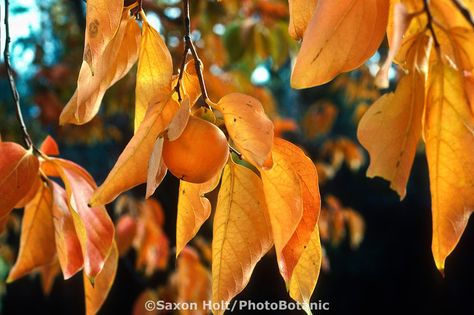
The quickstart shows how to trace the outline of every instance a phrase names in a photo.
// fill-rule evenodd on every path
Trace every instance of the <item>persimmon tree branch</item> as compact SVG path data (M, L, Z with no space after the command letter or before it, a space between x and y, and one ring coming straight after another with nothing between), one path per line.
M436 49L438 49L440 46L439 42L435 33L433 25L433 18L429 5L429 0L423 0L424 7L423 8L427 15L427 27L429 30L433 38L434 44Z
M470 25L474 28L474 19L470 12L464 5L461 1L457 0L451 0L451 1L453 4L463 16Z
M7 73L8 80L13 99L15 104L16 110L16 116L20 126L23 135L23 139L27 147L30 148L34 145L29 134L23 118L21 106L20 102L20 98L13 75L13 71L10 62L10 53L9 48L11 40L10 36L9 19L9 0L5 0L4 6L5 16L4 14L5 35L4 61Z
M197 52L194 44L191 38L191 22L190 15L189 0L183 0L183 16L185 33L184 36L184 50L183 59L180 70L178 82L176 88L178 95L179 100L181 100L180 89L180 84L183 74L185 66L186 59L189 52L190 52L194 60L196 73L197 74L203 99L207 104L209 100L208 94L203 75L202 68L202 63Z

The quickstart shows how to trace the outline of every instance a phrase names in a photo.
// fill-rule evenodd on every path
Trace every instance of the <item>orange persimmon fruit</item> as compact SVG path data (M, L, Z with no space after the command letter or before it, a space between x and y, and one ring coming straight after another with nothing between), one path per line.
M229 150L226 137L222 131L212 123L196 117L191 116L183 132L178 139L173 141L165 140L163 147L163 159L165 164L173 175L182 180L193 183L202 183L206 182L215 176L223 167L227 161L229 154Z

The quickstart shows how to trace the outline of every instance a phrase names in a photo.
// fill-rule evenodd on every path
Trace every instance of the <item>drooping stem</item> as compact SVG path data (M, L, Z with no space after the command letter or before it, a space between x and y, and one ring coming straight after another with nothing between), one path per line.
M191 22L190 15L189 0L183 0L183 6L184 28L185 32L184 37L184 49L183 60L181 66L178 82L176 88L178 95L179 99L181 99L180 90L180 84L183 74L185 66L186 59L189 52L190 52L194 60L196 73L198 78L199 83L203 99L207 105L209 99L206 86L203 75L202 68L202 62L200 59L193 42L191 38Z
M4 20L5 26L5 40L4 57L4 61L7 73L10 88L15 105L16 109L16 114L23 136L24 141L27 147L30 148L33 146L33 143L30 136L28 132L23 118L20 101L20 97L16 86L10 62L10 53L9 48L11 40L10 38L9 17L9 0L5 0L4 8L5 12Z
M474 19L469 10L458 0L451 0L452 2L463 16L470 25L474 28Z
M433 38L435 48L437 49L441 46L440 45L433 27L433 18L429 5L429 0L423 0L424 6L424 8L423 8L427 15L427 26Z

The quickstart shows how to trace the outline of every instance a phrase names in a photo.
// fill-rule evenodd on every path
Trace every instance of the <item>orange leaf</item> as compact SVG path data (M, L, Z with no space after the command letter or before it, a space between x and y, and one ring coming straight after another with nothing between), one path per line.
M187 243L196 235L202 225L209 217L211 213L211 205L209 200L205 196L206 193L214 190L217 186L221 177L221 171L214 178L203 184L195 184L180 180L180 182L177 212L176 241L176 256L178 256Z
M289 33L292 38L296 40L301 40L305 32L313 14L316 8L318 1L316 0L289 0L289 10L290 14L289 25Z
M54 139L50 136L48 135L43 142L40 147L40 151L41 151L47 155L52 156L56 156L60 154L58 145Z
M261 174L265 196L272 228L273 237L277 253L281 253L295 232L300 222L303 215L303 203L300 179L293 167L290 155L295 153L280 141L275 141L273 148L273 154L274 166L269 170L262 170Z
M50 181L50 185L52 185L54 201L52 211L55 235L55 240L58 259L63 273L64 279L69 279L79 271L83 266L84 261L79 240L74 225L73 218L67 204L67 198L65 190L55 182Z
M274 134L273 125L271 121L265 114L262 104L255 98L239 93L233 93L225 96L218 102L217 109L223 113L225 124L230 136L238 149L242 154L244 158L257 167L262 167L270 168L272 165L272 156L271 152Z
M94 277L102 270L105 261L110 251L114 236L114 226L104 206L100 206L88 207L88 201L97 187L91 175L78 165L70 161L54 158L42 163L55 168L59 174L66 187L67 201L68 206L73 219L74 225L81 247L84 260L84 270L86 275L93 281Z
M265 202L265 198L261 180L254 172L247 168L231 161L224 169L213 225L212 259L212 296L213 303L227 303L246 287L256 263L268 252L272 245L272 240L270 222ZM214 309L213 314L224 314L224 309Z
M82 63L76 91L62 112L60 118L60 124L63 125L69 123L81 125L87 123L97 114L103 97L107 89L127 74L137 59L139 46L140 34L140 29L134 19L130 15L128 10L124 10L120 26L112 40L108 44L103 53L102 57L97 62L96 68L93 75L86 62Z
M209 310L203 309L203 301L209 301L211 297L211 276L209 272L200 261L199 257L195 251L188 247L185 247L177 260L177 289L178 293L177 302L186 303L196 303L197 307L197 310L184 310L180 311L180 314L185 315L204 315L209 314Z
M60 266L56 257L54 257L54 259L52 263L42 266L40 270L41 282L43 294L47 296L50 295L52 289L56 278L60 272Z
M171 92L170 88L173 72L173 65L170 53L160 34L151 26L145 17L142 26L142 37L140 47L135 94L136 95L135 114L135 131L144 119L149 104L155 99L157 95L163 94Z
M121 216L116 225L116 240L118 251L120 256L124 255L130 248L136 235L137 227L136 219L128 214Z
M170 124L168 129L167 136L169 141L174 141L180 137L186 127L189 120L190 114L190 99L186 96L180 104L180 106L176 114Z
M95 279L93 286L88 279L88 275L84 273L84 285L86 304L86 315L92 315L97 313L105 301L114 281L117 269L118 263L118 253L116 244L113 242L110 252L104 264L103 268Z
M185 66L184 72L181 83L181 86L183 90L183 94L189 98L190 106L192 108L201 95L201 90L198 77L196 71L194 59L191 59ZM201 63L201 68L203 68L202 65Z
M170 123L179 106L176 100L169 96L162 95L163 98L157 101L150 106L144 120L140 125L135 134L124 150L113 168L104 182L94 194L90 202L93 205L101 205L106 204L112 201L121 193L145 182L147 178L150 157L152 153L155 142L159 135L164 132Z
M359 123L358 134L359 141L369 152L371 159L367 172L367 176L372 177L379 176L391 182L391 188L398 192L402 200L406 193L406 187L416 151L417 145L421 135L422 121L425 99L425 89L427 53L429 52L430 42L427 36L421 35L419 40L415 41L409 53L412 66L408 75L402 77L394 93L385 94L370 107Z
M432 202L433 232L432 249L435 261L439 270L444 270L445 259L453 250L457 244L467 224L470 215L474 208L474 121L463 88L463 79L460 73L447 64L437 62L430 70L431 76L427 94L427 107L425 115L424 134L429 171Z
M151 154L150 159L148 163L148 170L146 184L146 198L149 198L154 193L157 188L161 183L167 173L167 168L163 160L162 153L164 141L164 137L159 137L156 141L153 147L153 150Z
M32 154L32 150L27 151L21 146L12 142L0 142L0 218L2 218L8 214L22 199L31 189L38 177L39 162L37 158Z
M95 0L87 3L86 10L86 23L87 27L85 35L84 61L88 64L92 73L95 72L97 64L101 61L102 55L108 44L112 39L116 33L119 26L123 7L123 2L120 0Z
M31 272L36 268L51 263L55 256L55 249L54 230L52 216L52 202L53 202L51 189L46 183L42 183L38 190L36 195L32 201L25 207L25 212L22 223L19 254L16 262L9 274L7 282L11 282Z
M384 37L389 11L389 0L340 0L336 2L332 0L319 0L313 15L304 36L303 42L294 67L291 79L292 87L300 89L327 83L340 73L349 71L358 67L374 54Z

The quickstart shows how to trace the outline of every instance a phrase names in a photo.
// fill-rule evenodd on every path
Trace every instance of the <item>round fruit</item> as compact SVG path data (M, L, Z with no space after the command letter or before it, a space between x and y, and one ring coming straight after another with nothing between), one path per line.
M211 179L225 164L228 158L229 153L227 140L223 132L213 124L199 118L191 116L186 127L180 137L173 141L165 140L163 147L163 159L165 164L173 175L185 181L195 183L203 183Z

